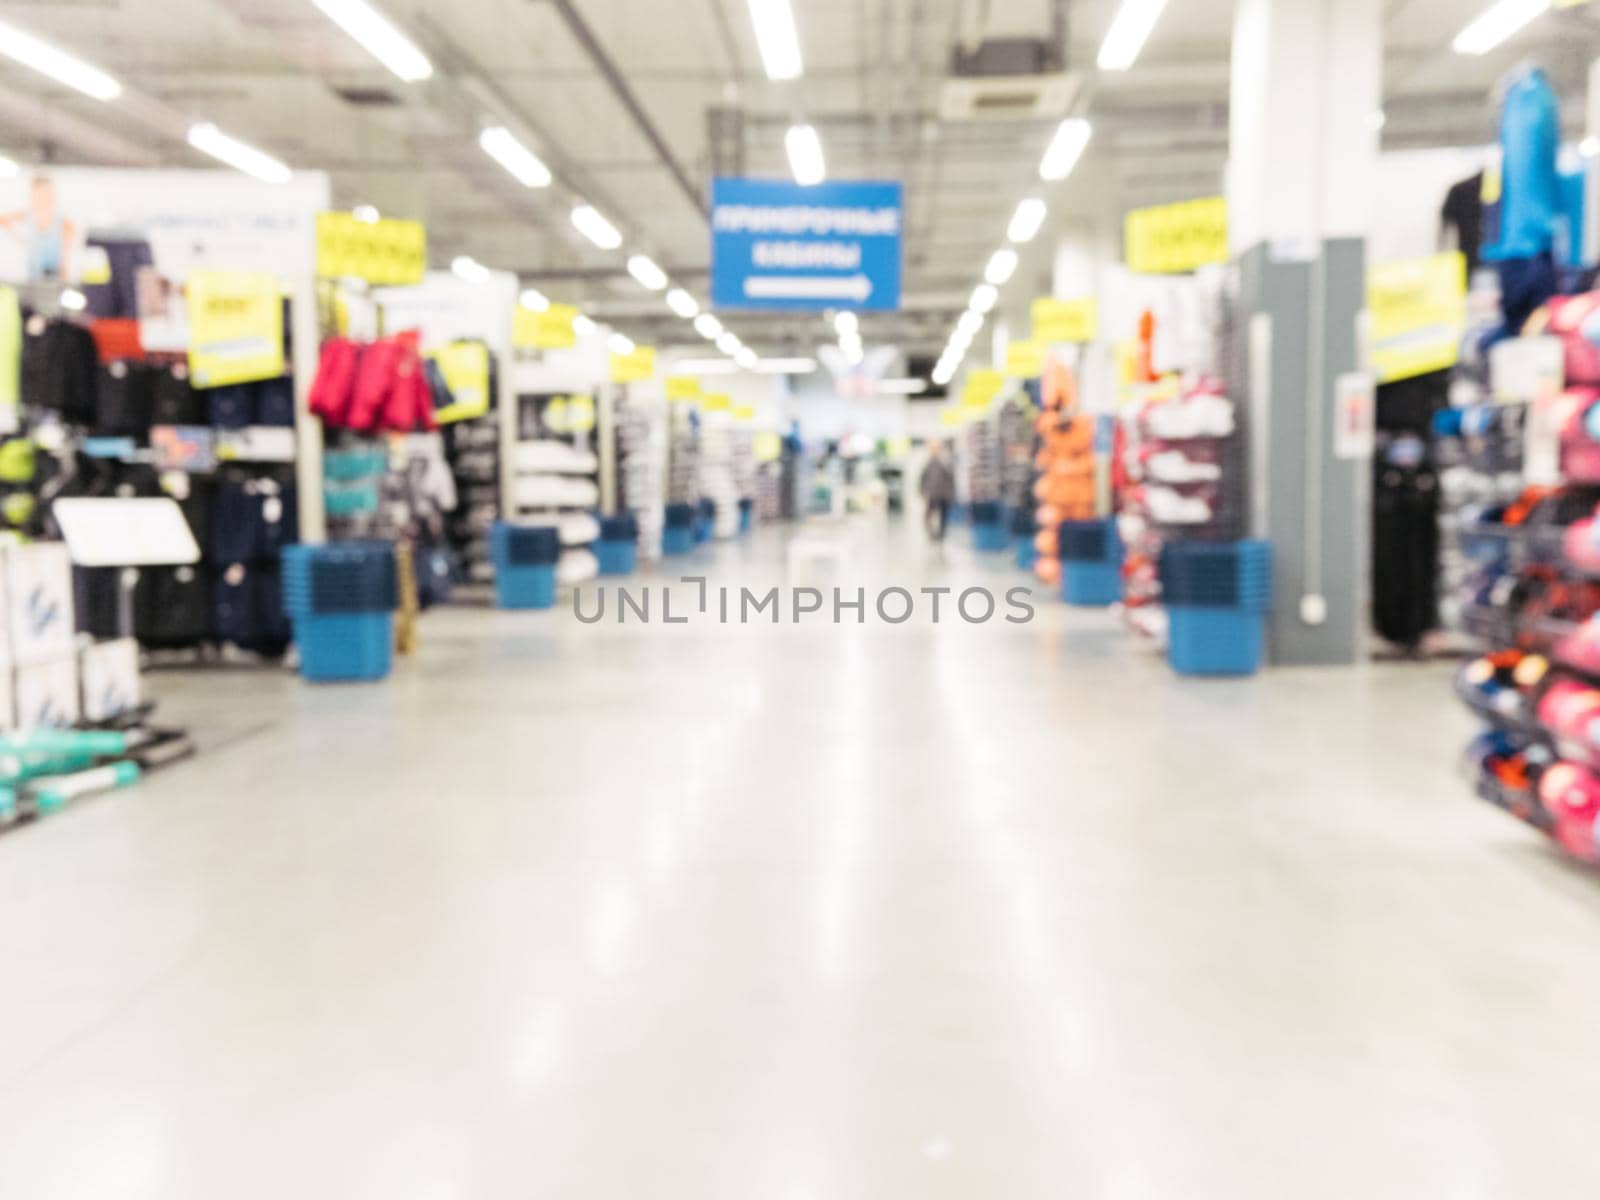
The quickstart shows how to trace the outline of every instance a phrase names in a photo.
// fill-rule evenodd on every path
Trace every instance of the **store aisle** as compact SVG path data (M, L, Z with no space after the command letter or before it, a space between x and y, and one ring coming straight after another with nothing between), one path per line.
M308 689L289 677L240 672L154 677L170 711L203 731L204 756L143 786L0 838L0 1196L109 1198L506 1197L828 1200L920 1198L1592 1196L1591 1122L1599 1107L1600 881L1569 866L1537 836L1472 801L1449 767L1469 728L1449 699L1444 666L1277 673L1245 683L1177 681L1101 616L1043 601L1033 624L778 627L586 625L561 615L448 612L426 618L422 656L383 687ZM849 585L1018 584L1016 572L974 561L959 532L943 565L909 537L869 546ZM781 580L782 535L716 551L712 582Z

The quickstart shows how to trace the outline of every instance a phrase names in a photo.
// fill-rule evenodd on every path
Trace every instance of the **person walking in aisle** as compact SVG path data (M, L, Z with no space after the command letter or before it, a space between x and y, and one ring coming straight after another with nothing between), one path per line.
M929 456L920 478L919 489L924 502L924 514L926 529L931 540L942 545L945 534L949 511L955 495L955 482L953 473L945 458L944 449L941 443L932 441L929 445Z

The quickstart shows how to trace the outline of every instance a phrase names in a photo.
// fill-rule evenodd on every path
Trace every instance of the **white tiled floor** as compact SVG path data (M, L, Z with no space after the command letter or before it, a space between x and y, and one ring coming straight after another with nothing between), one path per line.
M1600 1184L1593 1134L1600 1092L1600 881L1560 861L1536 836L1469 798L1452 767L1470 725L1452 706L1443 665L1277 673L1241 682L1178 681L1101 615L1045 604L1032 625L857 627L581 626L571 615L449 611L426 618L422 653L382 686L311 689L286 676L245 671L156 676L168 715L200 731L207 753L142 785L0 837L0 1198L169 1198L855 1200L1130 1198L1593 1198ZM1020 583L1021 576L960 546L940 565L910 538L866 543L842 584ZM782 579L782 540L771 534L705 557L713 582Z

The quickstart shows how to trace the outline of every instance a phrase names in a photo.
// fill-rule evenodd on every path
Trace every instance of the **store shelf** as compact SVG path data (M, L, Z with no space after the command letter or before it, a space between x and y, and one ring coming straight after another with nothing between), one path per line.
M1552 832L1553 824L1532 790L1511 789L1488 773L1480 773L1475 784L1475 795L1548 836Z

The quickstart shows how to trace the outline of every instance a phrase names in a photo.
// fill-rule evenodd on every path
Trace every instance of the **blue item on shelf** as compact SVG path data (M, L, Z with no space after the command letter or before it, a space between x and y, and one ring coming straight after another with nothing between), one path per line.
M753 522L753 501L749 498L742 498L739 502L739 533L744 534L751 532Z
M379 680L387 677L391 670L394 644L393 615L390 611L325 615L304 615L296 617L294 623L296 641L299 648L301 677L312 682L346 682Z
M678 528L668 527L663 530L662 541L664 555L684 555L692 552L695 544L695 534L693 528Z
M1025 505L1011 508L1009 515L1009 526L1011 534L1015 537L1021 537L1025 536L1031 541L1038 532L1038 525L1035 510Z
M998 519L992 522L979 522L975 520L972 525L974 547L981 552L1003 552L1009 547L1009 539L1004 524Z
M1181 675L1249 675L1259 671L1264 657L1265 614L1258 612L1216 607L1192 607L1180 605L1168 607L1169 627L1168 661L1174 670Z
M959 524L967 520L968 512L967 507L959 503L951 503L948 509L946 519L947 525Z
M257 425L287 427L295 425L295 403L294 382L291 376L282 376L261 381L257 386L254 421Z
M1081 563L1114 564L1120 568L1124 552L1114 519L1099 519L1085 521L1071 520L1062 522L1058 528L1058 556L1063 563Z
M694 542L702 543L710 539L714 532L716 517L716 506L714 502L708 499L702 499L697 506L695 520L692 527Z
M683 529L692 530L696 515L696 506L689 504L677 503L665 505L664 514L664 528L669 529Z
M506 565L496 562L494 580L497 607L504 609L548 609L555 606L557 592L556 565Z
M638 538L638 523L636 518L630 513L599 517L600 534L597 540L601 542L621 542L636 543Z
M256 390L253 384L238 384L211 389L207 392L210 424L215 427L225 429L241 429L255 423L257 410Z

